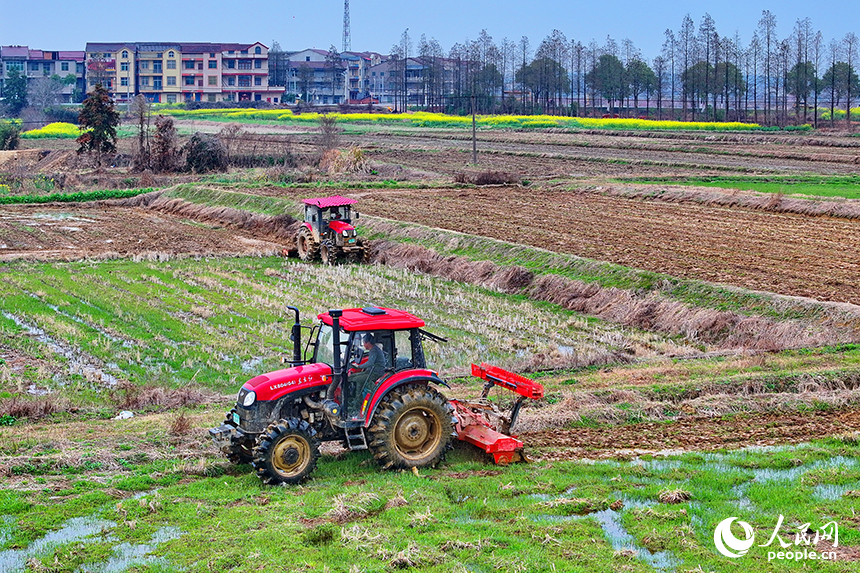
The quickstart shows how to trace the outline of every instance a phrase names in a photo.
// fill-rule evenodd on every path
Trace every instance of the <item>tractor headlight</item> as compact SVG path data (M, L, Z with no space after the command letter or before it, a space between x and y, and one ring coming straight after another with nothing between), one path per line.
M254 403L256 399L256 394L252 391L245 395L245 396L241 404L245 407L249 407Z
M344 230L343 229L342 234L344 237L348 237L349 236L349 232L348 230Z

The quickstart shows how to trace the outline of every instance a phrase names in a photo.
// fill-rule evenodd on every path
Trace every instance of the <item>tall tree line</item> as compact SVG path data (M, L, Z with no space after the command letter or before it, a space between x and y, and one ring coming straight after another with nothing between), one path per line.
M476 39L456 43L446 53L437 40L422 35L415 50L406 32L392 49L397 77L397 100L400 110L408 106L468 114L474 108L479 113L544 113L589 116L644 117L715 121L753 121L777 126L811 122L818 124L822 116L832 124L844 117L849 123L860 92L857 70L860 39L852 32L828 42L807 17L792 24L784 34L774 13L764 10L747 44L738 33L723 36L716 21L707 13L697 23L687 14L676 30L666 29L660 53L647 58L629 39L606 38L602 41L570 39L557 28L534 46L528 37L496 40L484 29Z

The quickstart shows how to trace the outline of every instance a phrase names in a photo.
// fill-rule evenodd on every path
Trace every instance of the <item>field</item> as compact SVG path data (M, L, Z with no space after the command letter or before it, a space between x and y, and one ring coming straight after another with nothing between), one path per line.
M122 166L96 170L73 155L69 139L25 139L26 152L0 154L0 181L18 204L0 204L0 515L0 571L392 571L860 571L860 289L860 205L856 191L860 140L839 132L693 131L589 125L484 125L478 134L479 164L471 165L468 129L430 117L344 122L340 148L359 147L366 161L351 172L319 168L314 120L176 115L180 133L219 132L229 120L243 128L230 150L253 165L214 175L132 173ZM276 368L290 352L288 303L298 306L306 324L328 308L377 304L412 310L447 344L425 343L429 362L450 382L449 397L475 397L482 384L467 376L470 362L485 361L526 374L546 385L546 399L525 406L518 430L534 462L496 467L465 446L457 446L438 467L413 472L381 472L370 455L327 444L313 478L299 487L265 487L247 465L231 466L212 446L205 430L221 422L243 380ZM282 256L292 250L301 198L338 193L359 199L360 231L372 244L371 265L323 267ZM750 523L761 546L778 526L789 547L832 553L833 560L776 560L758 545L740 560L723 557L714 547L714 528L731 515ZM828 523L838 523L839 541L826 537ZM81 202L82 194L99 190L101 201ZM815 546L793 542L822 533ZM290 167L277 163L277 153L289 153Z

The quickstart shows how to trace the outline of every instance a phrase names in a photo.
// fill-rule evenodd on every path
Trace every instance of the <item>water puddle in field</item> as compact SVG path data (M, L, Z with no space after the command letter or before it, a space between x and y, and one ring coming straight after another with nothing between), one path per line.
M257 372L264 361L265 357L261 356L256 356L241 362L241 369L245 372Z
M79 375L89 382L99 382L108 386L115 386L119 381L116 377L95 365L82 354L55 340L39 327L30 324L10 313L2 310L2 315L26 331L28 335L44 345L52 352L68 360L68 374Z
M604 535L615 551L629 551L635 554L636 558L659 571L675 571L682 562L670 551L652 552L648 549L638 544L622 524L621 519L624 511L637 508L641 509L655 506L656 502L648 500L635 499L616 491L608 497L621 500L624 505L618 511L607 509L583 515L550 515L546 514L535 517L535 521L549 521L554 522L593 519L600 525ZM562 496L550 496L557 499L572 491L571 487ZM542 498L543 494L533 494L532 498L538 496Z
M120 338L105 331L97 325L88 322L77 316L68 313L62 310L57 306L53 304L45 302L39 299L41 303L50 308L58 314L86 327L97 331L103 336L112 342L120 345L125 348L129 348L133 347L133 343L131 341ZM34 295L30 294L31 297L38 298Z
M813 495L821 500L830 501L840 500L848 492L859 492L850 497L860 497L860 481L847 484L840 485L826 484L820 484L814 487Z
M161 557L149 555L161 544L181 537L181 531L175 527L162 527L155 532L149 542L138 544L123 543L114 547L112 555L105 563L87 564L79 568L75 573L121 573L132 567L160 565L164 566L168 565L167 559Z
M47 533L44 537L33 542L25 549L12 549L0 552L0 573L18 573L24 571L27 566L27 561L32 558L42 558L51 554L58 546L74 542L91 543L99 540L96 536L116 526L116 523L91 516L70 519L64 523L61 529ZM8 529L6 533L8 539Z
M93 516L68 519L59 530L50 532L40 539L33 542L25 549L13 549L0 551L0 573L21 573L27 570L30 558L39 560L51 556L60 546L72 543L112 542L116 540L109 532L118 525L114 522ZM149 541L140 544L122 543L115 545L110 556L106 561L86 564L76 569L75 573L121 573L133 567L160 565L167 566L168 562L162 557L150 555L161 544L179 538L182 534L180 529L170 526L164 526L155 531ZM0 548L9 541L14 525L14 518L3 515L0 519Z

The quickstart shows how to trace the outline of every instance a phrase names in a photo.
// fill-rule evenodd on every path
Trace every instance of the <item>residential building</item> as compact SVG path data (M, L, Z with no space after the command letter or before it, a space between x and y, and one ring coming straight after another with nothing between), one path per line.
M145 95L148 100L155 103L240 101L262 101L281 103L284 87L268 86L268 48L261 43L245 44L209 43L136 43L88 43L86 51L89 90L97 83L105 85L117 101L127 101L139 94Z
M330 60L328 50L307 49L290 54L289 59L286 86L288 93L296 94L299 98L310 104L340 104L360 100L369 96L370 83L368 71L370 67L383 61L384 57L378 53L346 51L338 54L335 62Z
M85 90L85 54L81 51L51 51L35 50L25 46L0 46L0 62L3 66L0 70L0 95L9 71L14 69L32 79L56 76L67 82L57 94L61 103L71 103L76 94L83 94Z

